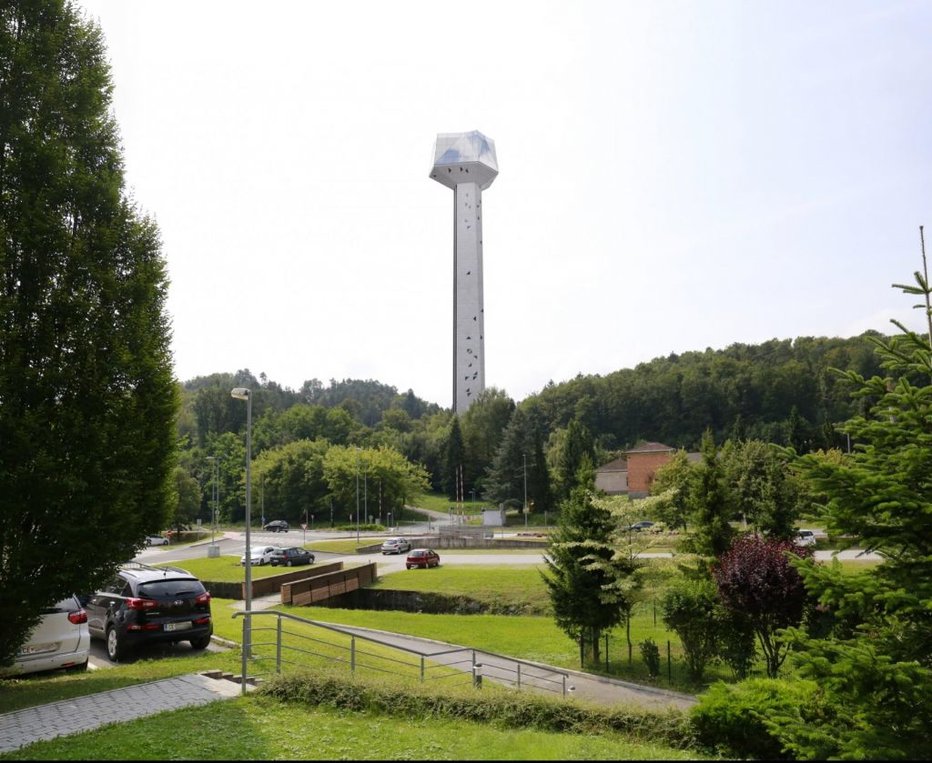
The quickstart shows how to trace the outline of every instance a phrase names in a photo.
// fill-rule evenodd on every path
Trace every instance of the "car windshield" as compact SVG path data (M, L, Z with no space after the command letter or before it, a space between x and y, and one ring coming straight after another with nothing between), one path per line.
M206 590L200 581L187 579L169 579L142 584L139 588L139 594L140 598L163 599L184 596L196 596L202 594Z

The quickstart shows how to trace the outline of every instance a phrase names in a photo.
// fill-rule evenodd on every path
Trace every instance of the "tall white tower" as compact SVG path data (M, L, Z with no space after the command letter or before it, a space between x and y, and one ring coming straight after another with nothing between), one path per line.
M454 315L453 338L453 409L456 414L463 414L485 387L482 231L481 191L489 187L498 174L494 142L477 131L438 134L435 145L434 164L430 177L454 190Z

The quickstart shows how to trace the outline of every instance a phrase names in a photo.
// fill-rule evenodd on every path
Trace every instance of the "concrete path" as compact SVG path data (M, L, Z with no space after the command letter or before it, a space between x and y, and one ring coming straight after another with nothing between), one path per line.
M0 715L0 752L11 752L34 742L95 729L114 722L121 722L187 706L201 705L218 700L240 696L242 691L241 685L225 679L214 679L198 674L190 674L32 707Z
M482 667L483 679L515 687L517 676L523 674L522 689L536 690L543 694L561 696L563 687L562 674L566 675L567 696L602 705L628 704L656 711L672 708L686 710L697 702L696 698L690 695L562 668L557 668L475 649L476 660ZM471 648L434 640L367 628L330 623L331 627L357 634L388 645L412 649L427 655L434 653L440 655L451 650L459 649L472 651ZM450 656L458 669L469 670L461 655ZM438 662L446 662L441 658L433 658Z

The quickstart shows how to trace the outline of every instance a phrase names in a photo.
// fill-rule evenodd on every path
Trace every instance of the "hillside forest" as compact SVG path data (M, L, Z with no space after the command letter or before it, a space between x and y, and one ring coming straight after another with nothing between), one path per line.
M868 379L882 373L868 332L853 338L805 337L670 355L605 375L581 375L562 383L551 383L522 401L515 401L503 390L490 386L466 413L456 418L450 410L374 380L308 380L297 391L246 370L194 378L179 385L182 403L178 423L179 452L174 481L178 500L173 524L178 527L209 521L215 492L221 522L243 521L246 405L229 394L234 386L252 389L253 516L300 522L314 514L319 525L354 521L358 480L362 480L369 520L382 523L421 491L444 491L451 502L471 499L492 505L521 506L526 495L531 512L554 511L567 495L583 458L597 468L642 441L661 442L676 449L697 450L707 430L716 443L756 440L790 446L799 454L828 449L851 450L852 443L835 426L859 413L871 401L853 396L842 372L852 371Z

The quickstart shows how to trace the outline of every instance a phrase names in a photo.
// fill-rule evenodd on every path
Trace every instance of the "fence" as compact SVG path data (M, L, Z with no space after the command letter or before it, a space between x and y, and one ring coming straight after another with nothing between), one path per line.
M274 610L235 612L234 617L243 617L243 636L242 681L244 693L247 682L255 678L282 672L283 668L308 669L320 664L340 664L348 666L352 674L364 670L406 676L424 683L428 681L466 682L480 688L483 678L518 689L532 689L565 695L573 688L567 685L568 673L508 657L465 647L446 649L434 646L417 649L398 643L403 637L392 640L390 636L376 637L333 625ZM252 626L251 619L276 618L273 626ZM249 675L250 662L257 668Z

